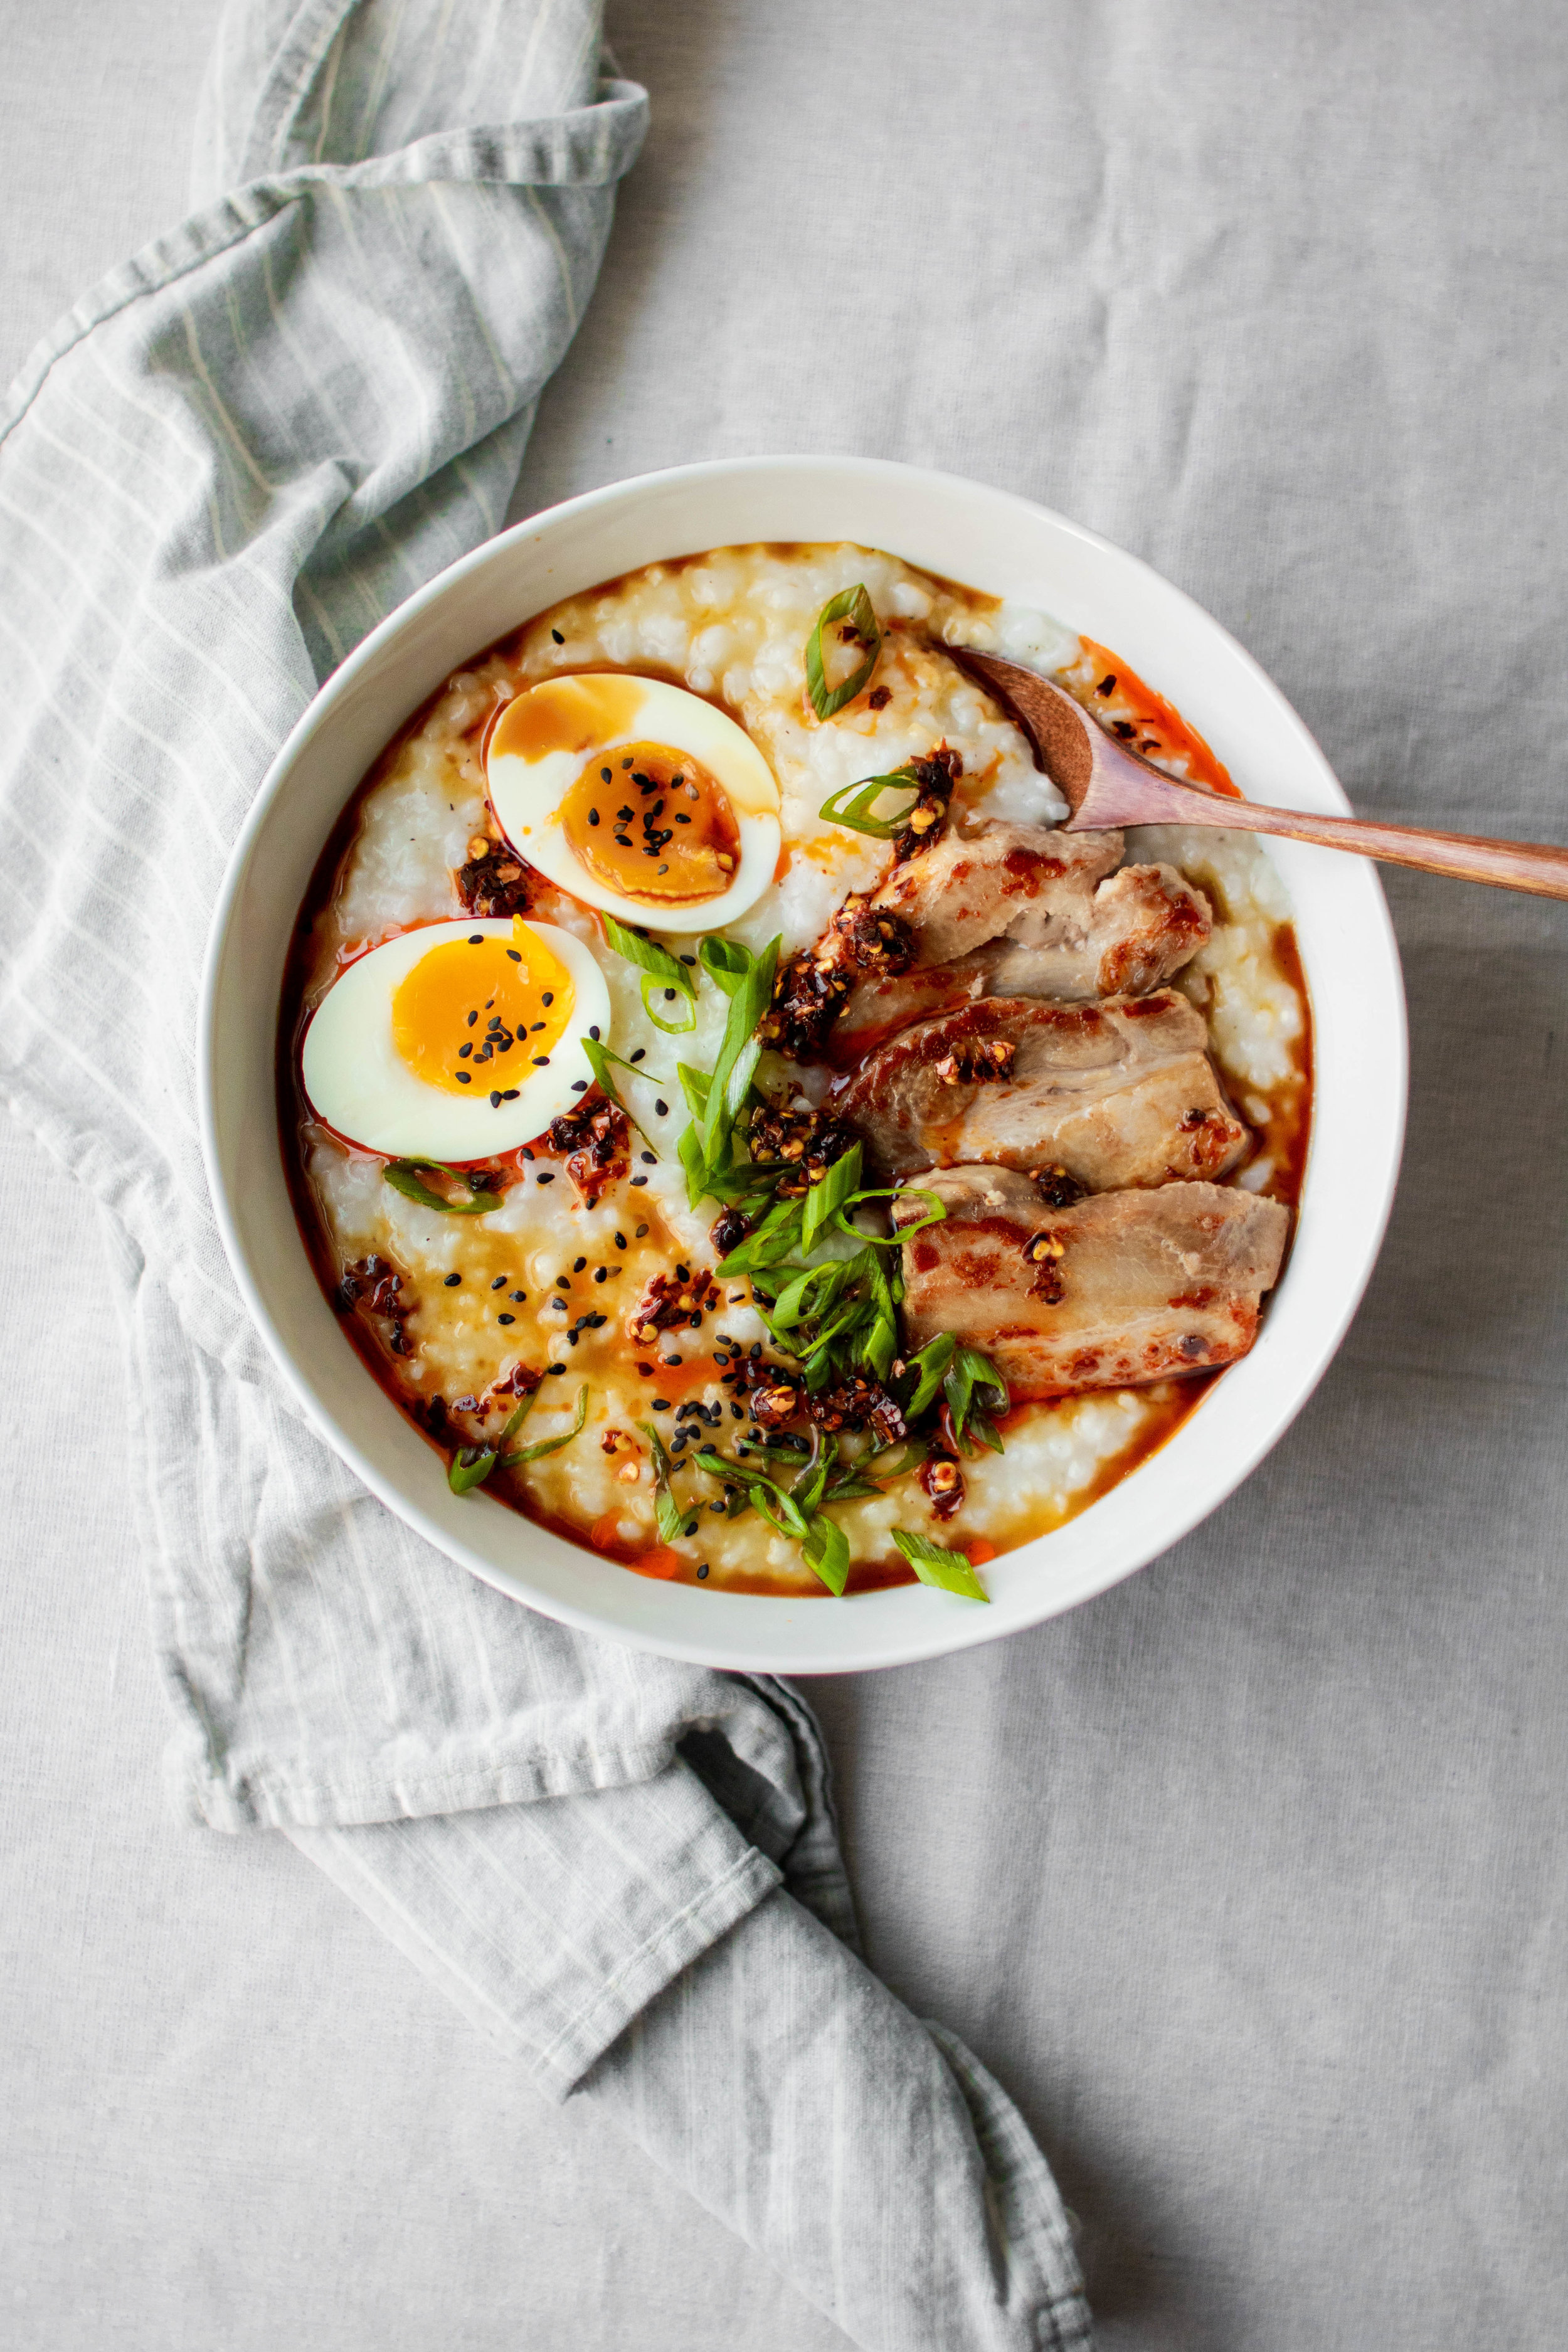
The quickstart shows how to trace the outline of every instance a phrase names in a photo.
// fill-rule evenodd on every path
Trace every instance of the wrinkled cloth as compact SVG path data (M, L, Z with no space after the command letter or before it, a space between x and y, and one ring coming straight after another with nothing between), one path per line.
M816 1724L784 1686L635 1656L530 1615L449 1566L364 1494L296 1415L247 1325L223 1261L203 1183L194 1105L195 1009L204 932L230 845L270 758L323 677L412 588L498 528L540 394L578 325L647 112L638 89L598 75L601 28L594 0L504 0L486 12L437 0L241 1L226 18L196 136L195 212L90 294L33 356L0 419L0 660L9 723L0 758L0 1048L7 1098L101 1204L132 1377L156 1644L179 1720L169 1768L177 1801L217 1828L280 1827L553 2096L582 2084L859 2342L879 2347L1069 2346L1088 2336L1066 2221L1043 2160L1006 2097L961 2046L921 2027L860 1964Z

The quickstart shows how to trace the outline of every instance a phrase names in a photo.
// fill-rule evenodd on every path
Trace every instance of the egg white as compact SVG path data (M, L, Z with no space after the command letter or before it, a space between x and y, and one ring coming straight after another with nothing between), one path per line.
M539 1136L552 1119L577 1105L594 1076L582 1043L591 1027L608 1044L611 1000L605 978L587 946L555 925L529 925L570 972L575 996L569 1027L551 1052L548 1068L533 1068L523 1045L485 1066L492 1086L518 1087L518 1099L493 1107L477 1079L472 1097L447 1092L416 1076L397 1049L393 1028L393 999L398 985L425 955L446 941L482 935L511 940L514 927L509 919L475 919L425 925L386 941L349 966L332 985L310 1021L303 1044L301 1078L315 1115L344 1139L374 1153L458 1164L511 1150Z
M629 723L584 751L554 750L531 761L516 753L492 753L486 761L489 797L497 823L517 854L566 892L626 923L685 935L716 929L744 914L773 883L782 843L777 782L762 753L742 728L710 704L662 680L636 679L642 692ZM563 803L585 767L639 741L656 742L700 761L728 793L737 824L740 854L731 887L714 898L685 906L628 897L604 885L579 862L565 840L560 814Z

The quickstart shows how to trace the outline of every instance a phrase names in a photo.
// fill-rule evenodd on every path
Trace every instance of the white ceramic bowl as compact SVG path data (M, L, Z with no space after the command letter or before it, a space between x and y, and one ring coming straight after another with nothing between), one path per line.
M758 1598L645 1580L554 1537L484 1496L453 1496L440 1459L393 1407L355 1355L318 1284L295 1226L278 1139L273 1061L281 973L296 913L330 828L376 753L404 720L467 656L561 597L657 559L746 541L847 540L876 547L982 590L1040 607L1116 650L1202 731L1247 796L1317 811L1344 811L1345 798L1310 734L1270 680L1208 615L1139 561L1032 502L956 478L867 459L791 457L697 465L628 481L571 501L504 533L430 583L371 635L319 694L272 765L237 847L215 919L205 982L200 1060L205 1149L216 1213L238 1286L279 1367L326 1438L381 1500L454 1559L517 1600L592 1633L712 1665L799 1673L862 1669L914 1660L991 1639L1068 1609L1137 1570L1192 1528L1250 1472L1310 1395L1348 1325L1373 1264L1394 1191L1406 1100L1404 1002L1396 950L1374 867L1352 856L1285 844L1272 850L1292 898L1315 1019L1317 1082L1310 1153L1293 1252L1253 1352L1217 1381L1173 1438L1087 1512L988 1566L989 1608L912 1585L845 1601Z

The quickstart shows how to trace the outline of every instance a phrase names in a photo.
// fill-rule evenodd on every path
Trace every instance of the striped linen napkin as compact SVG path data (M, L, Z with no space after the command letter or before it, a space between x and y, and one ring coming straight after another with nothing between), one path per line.
M226 1269L205 1194L193 1103L196 990L205 931L228 850L269 760L324 677L401 598L501 525L538 400L592 292L620 177L643 139L645 94L601 74L599 0L232 0L208 79L191 216L100 285L35 353L0 417L0 661L8 721L0 746L0 1068L15 1111L100 1202L128 1351L155 1638L177 1721L168 1767L177 1802L217 1829L282 1829L553 2096L592 2096L863 2346L1068 2347L1089 2336L1065 2217L1043 2160L1006 2097L952 2038L918 2023L860 1964L816 1726L787 1685L635 1655L533 1616L450 1566L363 1492L299 1418L250 1329Z

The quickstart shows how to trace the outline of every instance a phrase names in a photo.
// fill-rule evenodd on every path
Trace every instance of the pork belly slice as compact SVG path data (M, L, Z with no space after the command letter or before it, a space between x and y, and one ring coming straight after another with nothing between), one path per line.
M860 1132L881 1181L934 1167L991 1162L1026 1171L1058 1166L1087 1191L1161 1184L1171 1179L1215 1179L1234 1168L1246 1149L1249 1131L1230 1113L1207 1053L1205 1020L1184 997L1167 989L1145 997L1112 997L1096 1004L1062 1005L1028 998L989 998L902 1031L867 1060L833 1107Z
M1174 1182L1152 1190L1103 1192L1066 1210L1047 1210L1028 1177L1008 1169L955 1166L920 1180L944 1202L946 1219L910 1236L902 1250L906 1346L911 1352L945 1330L986 1354L1005 1375L1015 1402L1205 1371L1244 1356L1257 1337L1261 1297L1278 1279L1289 1227L1289 1213L1276 1202L1205 1182ZM929 1203L911 1193L893 1204L895 1228L902 1229L928 1213Z
M1124 846L1120 832L1072 834L1047 828L995 824L971 836L950 835L897 866L872 896L871 909L908 928L916 940L913 964L906 972L870 972L850 991L832 1037L832 1058L846 1068L907 1024L988 994L1031 995L1068 1002L1151 991L1188 961L1210 936L1211 916L1203 897L1167 865L1116 868Z

